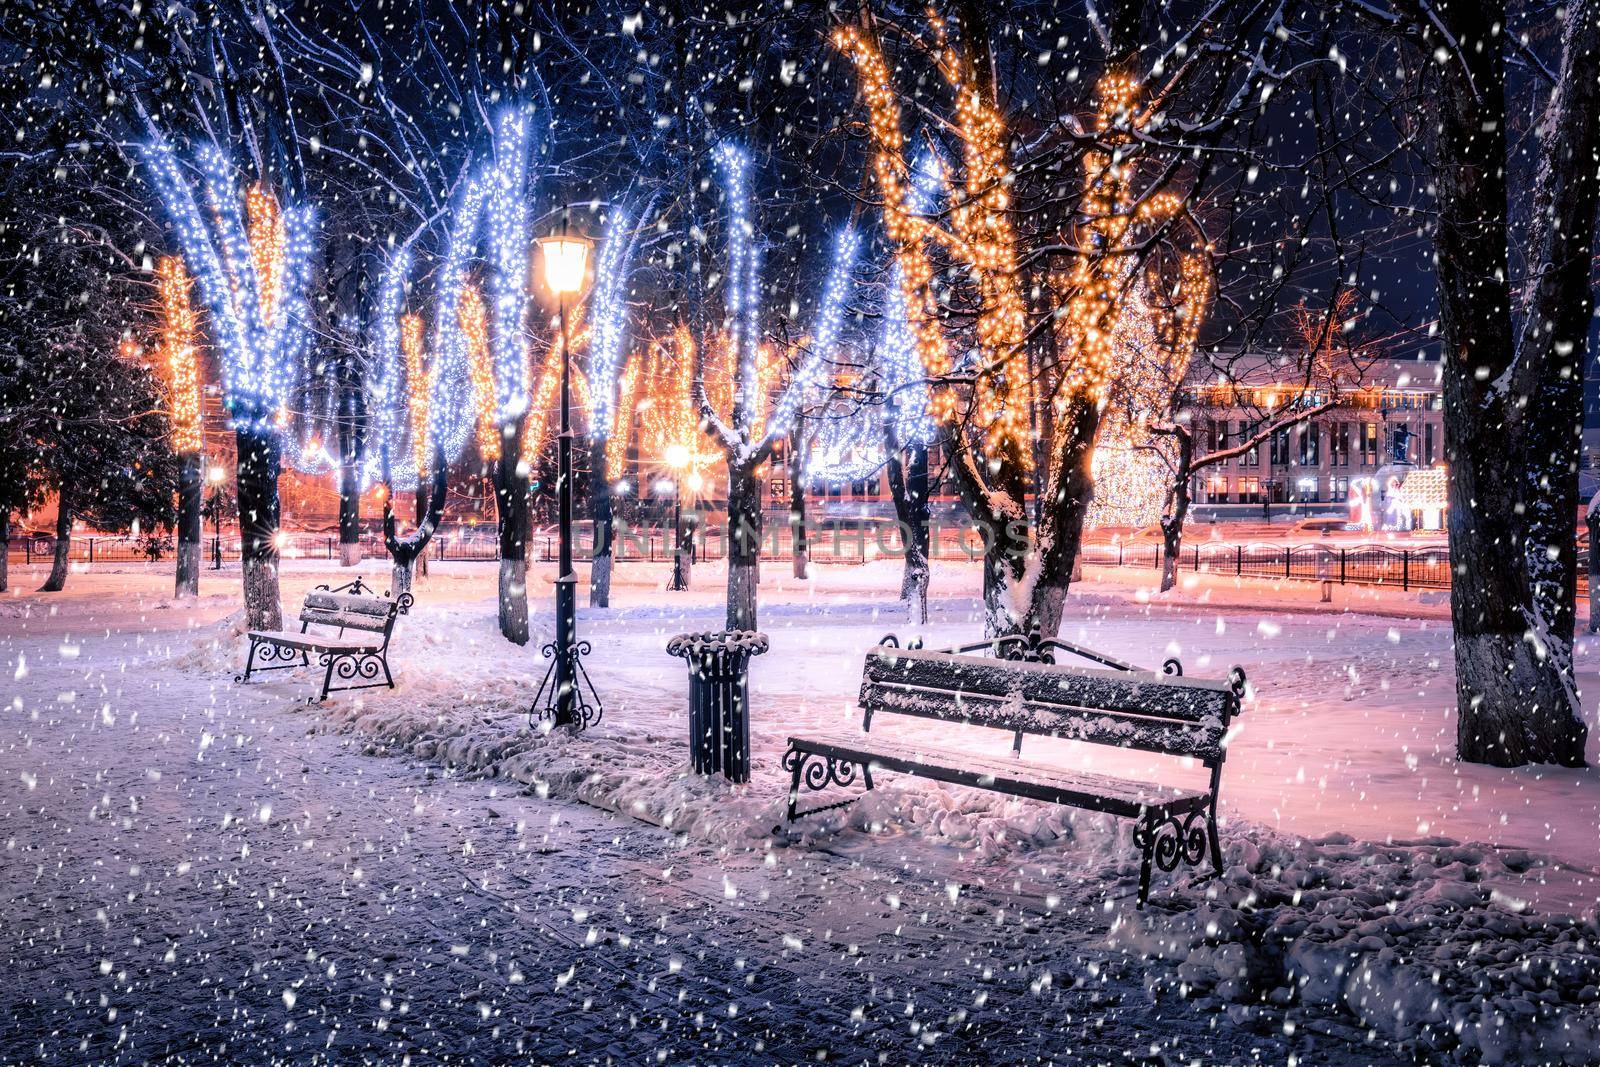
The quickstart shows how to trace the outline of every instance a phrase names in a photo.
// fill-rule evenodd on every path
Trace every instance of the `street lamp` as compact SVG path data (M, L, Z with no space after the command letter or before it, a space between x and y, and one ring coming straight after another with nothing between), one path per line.
M556 587L556 639L546 654L553 654L554 686L546 710L553 711L554 725L582 728L598 718L599 708L585 705L579 715L580 695L577 687L580 668L578 657L586 650L576 641L575 592L576 581L572 559L572 432L570 414L570 355L566 309L568 299L583 291L590 242L568 232L567 213L563 211L560 233L537 240L543 263L543 279L546 289L557 299L561 354L560 430L558 440L558 469L557 480L559 548ZM550 673L539 691L544 692Z
M681 484L684 468L690 463L690 452L684 444L671 444L666 448L664 457L667 464L673 471L673 494L674 558L672 578L668 588L672 591L683 591L688 589L688 577L685 565L685 552L681 508Z
M220 570L222 565L222 557L220 545L221 519L221 486L225 476L225 470L219 465L212 465L207 473L212 486L212 495L211 504L213 513L214 533L214 570Z

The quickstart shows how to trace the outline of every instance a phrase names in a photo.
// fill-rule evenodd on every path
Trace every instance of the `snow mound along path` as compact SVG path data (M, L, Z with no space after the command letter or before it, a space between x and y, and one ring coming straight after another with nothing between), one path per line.
M1139 959L1165 961L1173 968L1152 971L1145 984L1152 997L1196 997L1203 1008L1225 1008L1235 1021L1281 1032L1304 1026L1364 1041L1369 1031L1409 1049L1422 1061L1503 1064L1594 1064L1600 1054L1600 930L1595 919L1551 918L1521 913L1521 906L1487 887L1496 877L1525 870L1532 857L1442 839L1385 845L1356 843L1344 834L1309 841L1270 837L1231 844L1224 878L1165 899L1149 910L1119 913L1109 934L1112 947Z

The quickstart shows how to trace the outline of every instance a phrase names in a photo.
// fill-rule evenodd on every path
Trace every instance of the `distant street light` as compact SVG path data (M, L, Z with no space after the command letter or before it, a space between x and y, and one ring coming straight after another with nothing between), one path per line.
M222 565L222 556L220 544L221 520L221 486L225 476L225 469L220 464L209 467L208 476L213 488L211 502L214 526L214 570L220 570Z
M673 517L674 537L673 570L669 590L674 591L688 590L688 580L681 508L681 484L684 469L688 466L692 457L686 445L674 443L666 448L664 458L674 473L672 481L674 509ZM698 472L690 476L698 481Z

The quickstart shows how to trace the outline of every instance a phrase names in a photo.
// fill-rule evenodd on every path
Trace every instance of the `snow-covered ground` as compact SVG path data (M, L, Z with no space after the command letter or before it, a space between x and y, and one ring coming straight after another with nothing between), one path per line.
M135 566L74 574L65 595L0 598L0 648L14 691L0 764L6 819L7 916L27 915L6 951L13 967L85 966L91 985L117 985L118 966L95 979L85 946L136 936L90 911L133 912L123 855L99 837L145 829L151 798L173 790L187 798L162 831L179 839L228 810L251 831L289 821L281 837L331 838L327 891L349 894L368 819L376 855L454 878L445 858L480 839L411 802L420 790L450 812L515 804L526 826L578 826L556 850L623 882L657 862L706 885L707 928L687 932L704 949L748 892L700 867L748 871L769 897L739 919L761 928L746 959L790 962L805 972L823 1048L903 1059L923 1042L961 1059L1043 1012L1062 1033L1004 1045L1007 1056L1124 1048L1130 1033L1178 1041L1152 1057L1236 1061L1266 1033L1265 1055L1381 1061L1391 1040L1425 1056L1592 1063L1600 979L1593 920L1600 852L1600 776L1593 770L1503 770L1456 764L1448 623L1439 594L1342 589L1324 606L1312 586L1189 576L1177 596L1152 599L1141 571L1095 572L1074 593L1062 635L1146 665L1177 654L1193 676L1244 666L1255 688L1230 749L1222 793L1228 877L1199 887L1157 886L1162 900L1140 915L1129 906L1137 866L1125 823L886 775L866 800L777 833L787 779L777 764L788 732L855 725L861 655L885 633L910 634L892 598L897 567L886 563L822 568L807 582L764 568L761 623L773 646L752 668L754 780L738 789L687 774L685 666L663 652L671 634L721 626L719 568L697 567L690 593L666 593L663 566L620 567L611 609L581 611L580 632L596 646L588 668L607 705L604 722L579 738L527 730L526 713L544 666L550 568L531 578L540 631L527 649L507 645L495 631L489 566L437 564L393 646L400 688L305 705L310 676L291 671L238 687L237 574L205 575L199 602L172 603L169 574ZM930 645L973 639L980 627L975 568L947 562L936 569ZM1027 756L1130 775L1199 773L1145 756L1030 738ZM36 1023L116 1040L106 1007L58 989L33 998ZM926 988L883 924L918 925L966 970ZM259 790L288 789L321 807L223 805L214 794L218 762ZM472 914L484 919L549 885L508 850L492 867L523 879ZM253 909L274 884L271 867L215 854ZM409 762L361 760L332 738L375 752L405 753L485 781L434 783ZM208 878L176 871L181 848L144 837L159 861L134 864L194 891ZM686 1013L650 1020L679 1059L706 1032ZM743 981L732 959L678 949L705 983ZM341 573L293 563L285 574L286 601ZM883 996L859 991L863 968L913 1006L890 1023ZM268 1004L252 974L247 1010L269 1013L281 1039L295 1011ZM315 844L274 855L290 882L321 855ZM954 727L950 742L1004 753L1010 739ZM683 898L666 893L648 918L692 927ZM816 923L864 924L875 944L828 935ZM72 883L81 909L66 921L46 901ZM1104 996L1102 1032L1083 1030L1090 991ZM254 1052L314 1047L303 1036L242 1046ZM1587 644L1579 650L1585 687L1596 692L1597 655ZM1159 1007L1132 1008L1121 994L1142 982ZM336 1017L318 960L300 965ZM1008 985L1003 1009L979 995L998 973ZM570 999L558 969L527 981ZM366 1050L425 1052L424 1045L385 1044L363 1030ZM232 938L256 939L263 927L234 914ZM780 939L797 907L811 926L788 935L811 951ZM767 1054L784 1062L801 1050L790 1035ZM490 978L461 962L459 980L477 989ZM160 1052L145 1029L128 1058ZM740 1030L723 1057L779 1015ZM527 835L506 834L499 849L533 848ZM619 1034L616 1052L631 1059L644 1047ZM137 769L117 756L154 743ZM878 721L887 734L940 729ZM641 958L620 982L655 975ZM358 571L385 585L381 562ZM357 1012L343 1026L377 1025ZM79 850L86 837L110 855Z

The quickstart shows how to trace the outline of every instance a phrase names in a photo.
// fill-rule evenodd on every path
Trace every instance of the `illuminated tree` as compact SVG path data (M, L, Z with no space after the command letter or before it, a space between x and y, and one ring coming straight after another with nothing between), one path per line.
M956 164L943 168L950 195L947 223L916 211L898 88L869 23L836 30L833 43L854 63L872 148L872 170L901 286L907 331L914 341L962 500L984 537L986 629L996 634L1036 625L1055 631L1093 490L1091 463L1109 387L1121 372L1111 344L1142 260L1183 206L1170 169L1141 169L1142 133L1151 118L1122 45L1096 87L1094 122L1079 160L1081 194L1074 219L1048 240L1066 249L1067 262L1047 271L1035 288L1052 299L1035 326L1030 324L1020 264L1025 252L1011 201L1017 176L1010 131L997 103L983 12L976 4L962 4L959 36L937 19L931 20L930 58L949 88ZM945 309L934 285L938 262L948 262L973 304L967 356L952 358Z
M314 218L310 208L295 204L284 207L264 181L240 189L229 156L215 142L200 145L193 161L199 173L199 195L165 136L154 130L143 152L155 188L172 220L185 265L196 279L205 304L212 345L221 357L224 400L238 442L237 489L242 540L242 566L248 625L253 629L279 630L282 624L277 575L278 479L282 450L281 431L290 393L299 373L299 354L304 343L305 290Z
M180 259L164 256L157 264L156 279L161 314L158 329L158 361L166 369L173 450L179 459L177 530L178 534L175 591L177 596L198 596L203 501L201 395L197 344L197 317L190 299L191 280Z
M612 565L613 517L611 477L619 468L633 418L630 396L638 381L638 370L625 371L628 282L636 234L627 211L617 210L610 217L595 267L587 348L587 373L590 473L588 490L593 531L593 550L590 579L590 606L608 607Z
M727 476L728 522L728 576L726 625L728 629L755 629L757 571L762 530L761 483L756 474L771 458L778 442L791 433L805 397L825 381L859 247L858 233L848 225L839 232L819 306L814 342L802 352L782 390L775 393L780 365L761 335L759 255L753 246L748 205L750 158L742 148L723 141L714 153L726 195L729 272L725 285L723 345L725 374L719 377L709 367L704 344L696 346L695 390L702 423L722 452Z

